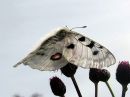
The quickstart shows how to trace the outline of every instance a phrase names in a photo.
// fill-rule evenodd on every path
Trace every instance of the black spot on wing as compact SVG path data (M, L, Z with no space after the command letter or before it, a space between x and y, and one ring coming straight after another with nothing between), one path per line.
M98 47L101 49L104 47L102 46Z
M71 44L66 47L69 49L74 49L75 45L73 44Z
M100 52L96 50L97 51L93 51L93 55L96 55Z
M85 37L83 36L78 39L78 40L83 42L84 40L85 42Z
M88 45L86 45L87 47L92 48L94 47L95 42L94 41L90 41L92 42Z

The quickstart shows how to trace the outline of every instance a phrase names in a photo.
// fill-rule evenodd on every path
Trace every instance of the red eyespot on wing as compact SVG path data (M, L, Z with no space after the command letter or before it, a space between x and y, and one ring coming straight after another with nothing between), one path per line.
M62 58L62 54L60 53L54 53L56 54L52 55L50 59L54 61L57 60L61 59Z

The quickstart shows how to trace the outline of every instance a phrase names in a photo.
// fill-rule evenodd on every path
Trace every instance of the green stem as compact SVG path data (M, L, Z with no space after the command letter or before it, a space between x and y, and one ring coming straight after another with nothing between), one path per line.
M107 81L105 82L112 96L113 97L115 97L113 92L108 82Z
M76 90L79 97L82 97L81 93L78 86L76 81L73 75L71 78Z
M95 83L95 97L98 97L98 83Z
M127 89L127 85L122 85L122 97L126 97L125 96Z

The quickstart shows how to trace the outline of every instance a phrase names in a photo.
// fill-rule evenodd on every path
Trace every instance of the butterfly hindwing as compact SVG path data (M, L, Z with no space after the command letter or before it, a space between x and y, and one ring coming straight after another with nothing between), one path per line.
M69 62L82 67L87 68L100 68L104 67L109 66L115 63L115 58L111 52L103 46L96 42L91 39L88 38L83 36L84 35L78 34L76 34L72 36L67 38L65 42L66 42L65 45L64 49L63 54L65 57ZM73 48L67 48L66 46L72 45L73 43Z
M26 56L22 61L18 62L15 66L16 66L23 63L25 65L27 65L34 69L37 69L42 71L45 70L51 71L52 70L56 70L66 65L68 62L64 57L62 54L64 44L62 40L60 41L58 41L57 37L53 36L54 37L50 37L44 41L41 42L39 46Z

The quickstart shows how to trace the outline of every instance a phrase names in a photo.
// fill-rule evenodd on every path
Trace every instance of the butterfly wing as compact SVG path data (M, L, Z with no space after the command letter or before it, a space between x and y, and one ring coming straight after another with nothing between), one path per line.
M40 43L40 45L30 53L22 60L15 65L14 67L19 66L17 65L24 63L22 64L27 65L34 69L37 69L42 71L45 70L49 71L54 70L56 70L66 65L68 62L64 57L63 55L62 57L63 47L64 44L62 39L57 37L58 36L54 35L53 36L48 38Z
M101 68L107 66L109 66L115 63L115 58L111 52L106 48L102 46L96 42L82 35L75 32L69 30L69 29L64 28L57 31L50 36L46 37L45 39L40 42L39 46L38 46L30 53L23 59L14 66L15 67L22 63L25 65L27 65L34 69L37 69L42 71L45 70L56 70L64 66L69 62L78 66L80 66L86 68Z
M115 63L116 62L115 58L111 52L106 48L98 43L94 41L93 40L83 36L83 35L76 33L73 34L73 35L67 38L66 37L65 44L65 48L64 46L63 54L67 60L71 63L76 65L79 66L86 68L98 68L107 67Z

